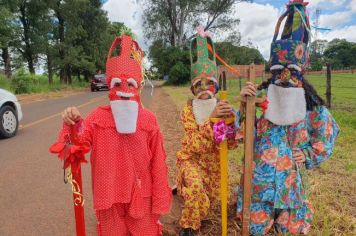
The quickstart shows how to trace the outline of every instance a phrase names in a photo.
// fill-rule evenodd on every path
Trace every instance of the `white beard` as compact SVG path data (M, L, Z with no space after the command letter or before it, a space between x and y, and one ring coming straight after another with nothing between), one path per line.
M198 125L202 125L206 120L208 120L217 103L217 99L215 98L203 100L204 99L198 99L194 98L192 103L193 109L193 113L195 117L196 122Z
M265 118L273 123L277 125L290 125L294 123L304 119L306 115L306 107L305 92L303 88L285 88L271 84L268 88L267 97L268 102L268 107L265 113Z
M117 131L122 134L131 134L136 132L137 121L138 115L138 104L136 101L120 100L113 100L115 101L110 101L110 104L112 112L114 118Z

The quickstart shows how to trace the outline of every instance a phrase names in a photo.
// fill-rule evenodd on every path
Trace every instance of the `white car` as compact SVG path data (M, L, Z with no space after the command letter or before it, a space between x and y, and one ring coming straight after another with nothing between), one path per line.
M0 88L0 138L9 138L15 136L17 132L19 124L19 120L20 122L22 118L22 112L21 107L15 95L8 91Z

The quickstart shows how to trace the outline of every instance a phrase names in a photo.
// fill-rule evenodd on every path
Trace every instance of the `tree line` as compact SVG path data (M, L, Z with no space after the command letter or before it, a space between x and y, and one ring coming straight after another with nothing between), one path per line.
M311 43L310 58L310 69L314 71L318 71L323 69L326 64L330 64L333 70L344 69L352 69L356 68L356 43L347 41L346 39L334 39L329 42L325 40L317 40Z
M49 83L53 83L53 75L58 73L61 83L67 84L71 84L73 76L82 77L88 81L91 76L99 70L104 70L107 53L110 45L115 36L124 33L132 34L131 30L122 23L116 22L109 22L106 12L101 8L103 3L99 0L0 0L0 46L2 63L6 76L11 77L13 71L18 68L27 67L30 73L34 75L36 66L41 65L45 65Z

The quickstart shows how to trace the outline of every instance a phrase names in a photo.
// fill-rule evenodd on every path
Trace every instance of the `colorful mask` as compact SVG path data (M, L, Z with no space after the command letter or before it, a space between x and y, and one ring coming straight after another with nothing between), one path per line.
M218 88L217 73L217 68L215 58L215 50L213 42L209 36L208 33L203 31L202 27L197 27L198 33L192 41L191 44L191 71L192 91L195 96L199 99L203 94L208 94L210 98L213 98L218 91L219 87ZM212 51L212 58L209 58L209 54L208 47L211 47ZM196 47L196 55L192 55L195 53L194 47Z
M309 19L306 10L306 5L309 4L302 1L304 0L295 0L288 3L286 12L279 18L271 47L271 61L272 83L286 87L301 87L303 78L302 74L309 62L308 45L310 38L310 28ZM280 40L276 40L278 36L280 25L282 21L286 16L287 18ZM286 71L289 70L289 73Z
M125 35L120 38L115 38L109 51L109 52L106 64L106 73L109 90L109 95L110 103L116 126L118 132L126 134L136 132L136 128L139 106L140 108L140 90L143 78L142 67L142 63L143 53L137 42L133 40L130 36ZM119 49L118 56L112 56L116 48Z

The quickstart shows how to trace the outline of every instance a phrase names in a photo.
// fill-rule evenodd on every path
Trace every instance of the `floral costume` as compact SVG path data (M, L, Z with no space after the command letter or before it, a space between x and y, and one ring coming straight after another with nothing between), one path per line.
M208 120L202 125L197 124L192 109L192 105L188 105L183 108L181 116L181 120L183 124L185 132L182 142L182 148L177 154L177 164L178 174L177 176L178 190L184 201L184 207L180 221L180 225L185 228L189 227L195 229L200 228L201 222L208 214L211 203L219 200L220 192L220 161L218 147L215 143L213 135L212 123ZM236 147L236 142L228 138L228 144L230 149Z
M262 96L266 95L267 107L264 108L264 112L257 112L255 124L255 137L253 171L251 205L250 232L254 235L264 235L274 226L278 232L296 234L307 234L311 226L314 210L309 200L306 191L306 171L320 166L322 162L329 159L333 151L334 144L339 132L339 127L326 107L322 105L321 99L307 87L308 82L303 79L303 70L308 66L308 55L307 50L308 46L310 29L309 20L306 13L306 3L301 0L289 1L286 11L279 20L271 47L271 65L272 78L268 87L258 91L257 96ZM242 217L243 180L241 182L238 191L237 216ZM293 154L296 150L305 157L305 162L300 164L295 163ZM281 41L277 39L280 24L284 17L287 18Z
M209 117L216 104L215 94L218 89L217 78L217 71L214 52L213 53L213 60L209 59L208 50L208 40L214 51L214 46L208 34L202 29L198 29L198 33L192 42L192 46L195 42L197 49L197 62L191 58L192 65L191 69L192 87L199 83L201 90L195 94L195 98L184 107L181 113L181 120L185 131L182 143L182 148L177 154L177 167L178 171L177 176L178 193L184 198L184 205L181 218L179 222L182 228L190 228L196 230L200 228L201 222L208 214L210 207L215 201L219 199L220 191L220 161L218 147L214 140L213 127ZM237 146L234 138L228 140L228 144L230 148ZM209 94L211 98L206 100L199 99L199 94Z
M308 232L314 212L312 205L308 200L305 190L305 179L303 179L303 174L308 174L304 170L320 166L322 162L330 158L332 153L335 140L339 132L339 128L335 121L332 117L327 108L321 106L308 113L305 119L297 123L287 126L279 126L272 123L262 117L256 120L255 145L255 153L253 175L253 187L251 211L251 223L250 230L253 235L261 235L267 232L275 222L282 232L289 232L295 234ZM304 153L306 157L305 166L298 167L292 160L292 148L300 148ZM238 193L238 198L237 215L241 216L242 207L243 181L241 181Z

